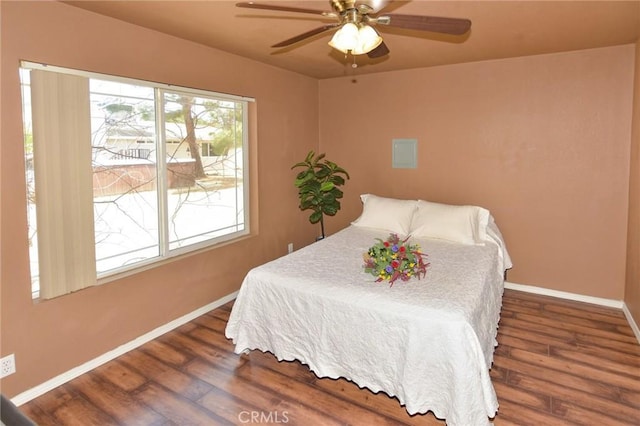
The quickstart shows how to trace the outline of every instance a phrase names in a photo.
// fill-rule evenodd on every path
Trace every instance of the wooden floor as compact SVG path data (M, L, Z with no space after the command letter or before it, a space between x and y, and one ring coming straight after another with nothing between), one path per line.
M431 414L409 416L396 400L381 393L374 394L345 380L319 379L299 362L277 362L273 356L255 351L242 356L234 355L232 345L223 335L231 307L229 303L24 405L19 408L40 425L211 425L224 424L357 425L444 425ZM500 405L499 412L494 421L496 425L640 425L640 347L621 311L602 307L506 290L499 329L499 341L491 374Z

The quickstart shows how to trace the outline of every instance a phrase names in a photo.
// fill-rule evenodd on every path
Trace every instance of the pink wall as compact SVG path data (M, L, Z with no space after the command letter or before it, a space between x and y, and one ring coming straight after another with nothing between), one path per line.
M1 356L15 352L17 373L1 380L2 393L13 396L136 338L143 334L237 290L246 272L252 267L286 253L287 242L293 242L296 247L311 243L317 230L297 208L297 196L293 181L296 173L289 168L318 146L318 82L312 79L55 2L0 2L2 87L1 96L1 252ZM179 259L129 277L48 301L33 303L31 299L28 257L21 108L18 68L20 59L253 97L257 100L251 107L252 219L253 235L242 241Z
M362 209L357 195L368 192L399 198L420 198L454 204L478 204L490 209L503 233L515 265L507 278L513 282L598 297L622 300L624 295L629 183L630 130L634 68L634 45L367 75L320 81L320 149L352 174L340 219L329 226L333 231L357 217ZM393 138L418 138L418 169L391 169L391 142Z
M635 70L634 101L631 144L631 160L629 202L629 209L627 255L627 271L625 293L625 302L636 323L640 325L640 41L636 43L635 56Z

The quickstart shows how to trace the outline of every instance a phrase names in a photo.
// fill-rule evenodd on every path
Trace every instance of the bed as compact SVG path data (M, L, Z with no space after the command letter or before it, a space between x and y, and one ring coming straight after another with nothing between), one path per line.
M280 360L298 360L307 365L318 377L345 378L374 392L382 391L398 400L410 414L431 412L451 425L487 424L497 411L498 403L489 375L494 352L504 284L504 272L512 266L498 227L488 211L476 206L452 206L419 200L398 200L364 194L362 215L348 227L325 239L251 270L244 280L232 310L225 335L234 341L236 354L256 349L273 353ZM391 287L387 281L378 282L363 271L363 255L375 242L376 238L385 239L391 233L407 236L427 254L428 268L424 278L395 282Z

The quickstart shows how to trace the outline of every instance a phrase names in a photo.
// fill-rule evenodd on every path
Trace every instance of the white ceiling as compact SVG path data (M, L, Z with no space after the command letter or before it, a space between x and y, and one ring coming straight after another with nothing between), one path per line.
M640 38L640 0L625 1L425 1L391 1L382 12L465 18L472 20L471 31L464 36L450 36L377 26L391 52L385 57L373 60L363 55L357 57L357 73L368 73L567 51L632 43ZM334 21L317 15L237 8L234 1L64 1L69 4L135 24L320 79L352 74L353 57L348 58L326 45L334 31L329 31L286 48L274 49L271 45ZM256 2L331 11L329 1L299 1Z

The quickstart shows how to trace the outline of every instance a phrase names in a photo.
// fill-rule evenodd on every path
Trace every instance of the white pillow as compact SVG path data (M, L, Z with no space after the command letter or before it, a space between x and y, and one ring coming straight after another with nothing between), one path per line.
M404 236L407 236L411 227L412 217L417 206L417 200L403 200L381 197L370 194L364 194L360 196L363 203L363 211L360 217L353 222L352 225L362 227L374 228L391 232Z
M488 210L477 206L464 206L450 205L418 200L417 209L413 217L409 235L414 237L433 238L457 242L469 245L484 244L486 240L486 230L490 214Z

